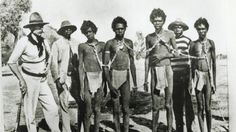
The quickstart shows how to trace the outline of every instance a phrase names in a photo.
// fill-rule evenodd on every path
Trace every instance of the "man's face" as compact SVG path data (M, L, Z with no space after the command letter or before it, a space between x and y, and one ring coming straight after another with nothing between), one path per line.
M177 37L182 35L183 33L183 27L181 25L177 25L173 28L175 29L173 30L175 34Z
M155 17L152 21L152 23L155 29L157 30L161 29L164 24L164 21L162 17L157 17L159 16Z
M68 28L64 30L64 34L65 36L69 36L73 33L72 29Z
M198 25L196 29L197 29L198 34L200 38L205 38L208 30L207 29L205 25L203 24L199 24L201 25Z
M85 35L86 36L88 40L93 40L95 37L95 33L93 32L91 27L89 27L86 32Z
M43 26L41 25L35 25L31 27L30 26L30 30L35 34L39 36L41 36L43 32Z
M115 27L115 30L114 31L117 37L123 37L125 33L126 29L124 25L125 24L119 23L117 23Z

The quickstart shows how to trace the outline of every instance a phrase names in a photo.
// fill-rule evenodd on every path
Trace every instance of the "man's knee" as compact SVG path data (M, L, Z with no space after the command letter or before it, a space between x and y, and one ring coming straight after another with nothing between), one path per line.
M129 114L129 106L125 105L126 106L122 106L122 110L123 114Z
M201 112L204 110L204 106L202 105L198 105L198 111Z
M169 102L165 104L165 108L168 110L172 109L172 104Z

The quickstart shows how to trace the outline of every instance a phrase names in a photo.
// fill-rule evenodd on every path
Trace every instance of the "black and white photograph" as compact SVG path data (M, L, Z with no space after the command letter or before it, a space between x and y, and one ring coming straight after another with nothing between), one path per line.
M226 132L233 131L233 118L236 108L233 102L236 98L231 84L234 82L235 74L230 68L234 69L232 56L235 52L231 46L234 35L231 32L233 24L232 17L233 7L229 1L219 0L96 0L0 0L0 7L1 64L0 111L0 132L7 132Z

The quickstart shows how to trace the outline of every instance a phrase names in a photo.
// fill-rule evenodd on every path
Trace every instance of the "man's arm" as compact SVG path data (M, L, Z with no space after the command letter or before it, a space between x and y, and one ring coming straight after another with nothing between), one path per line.
M148 89L148 76L150 67L149 66L149 52L146 52L145 63L145 72L144 87L144 91L146 91L147 93ZM148 35L145 40L146 40L146 50L150 48L148 40Z
M134 90L137 90L137 86L136 73L136 69L134 61L134 52L130 50L129 53L130 51L129 55L130 59L130 65L131 73L134 85ZM133 44L131 40L130 42L130 46L133 50Z
M104 55L104 62L103 62L105 66L104 67L105 77L107 81L109 88L112 94L115 94L113 95L118 96L118 92L112 85L112 83L110 77L109 69L108 65L110 60L110 45L108 41L105 46Z
M58 55L58 49L56 45L58 44L54 43L52 46L51 59L51 63L50 67L52 76L54 81L57 81L55 80L59 79L58 68L58 58L59 60Z
M19 81L20 89L23 95L27 92L27 86L25 81L18 67L18 64L17 63L19 59L23 53L26 47L27 43L25 40L26 40L26 38L22 38L24 39L19 40L14 49L8 61L8 64L11 70L17 78Z
M84 66L84 62L83 58L84 60L83 53L83 46L82 48L83 44L80 44L78 49L79 59L79 69L78 67L79 72L80 76L79 74L80 88L80 95L82 100L84 100L84 79L85 75Z
M217 91L216 90L216 60L215 49L215 45L213 41L211 40L209 41L212 41L211 46L212 46L211 51L212 66L213 75L213 79L215 87L214 91L213 92Z

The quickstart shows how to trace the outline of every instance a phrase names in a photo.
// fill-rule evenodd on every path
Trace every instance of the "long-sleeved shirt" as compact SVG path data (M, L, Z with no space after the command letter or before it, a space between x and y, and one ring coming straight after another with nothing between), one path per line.
M57 40L57 41L53 43L52 48L52 52L51 56L52 60L51 65L51 71L53 79L55 80L59 78L61 83L65 83L67 79L68 68L71 55L71 50L73 54L77 54L78 56L78 46L79 42L72 38L69 40L63 37L62 37Z
M20 60L24 63L22 63L22 68L23 68L29 72L37 74L47 72L47 63L49 62L46 62L46 51L49 55L50 53L50 49L49 45L45 40L42 45L43 47L43 51L41 56L39 56L39 51L37 46L32 44L29 40L27 36L25 36L20 39L15 46L13 51L8 61L8 64L17 63L19 59ZM32 34L31 34L33 39L37 42L37 41L36 37Z

